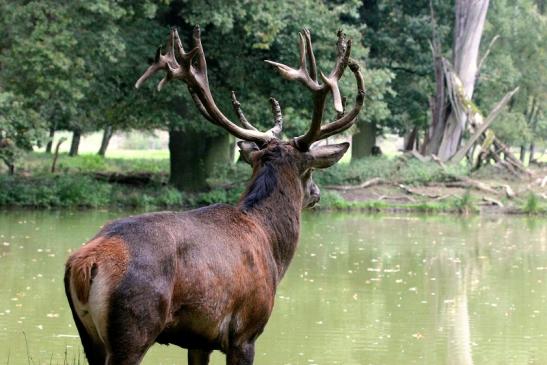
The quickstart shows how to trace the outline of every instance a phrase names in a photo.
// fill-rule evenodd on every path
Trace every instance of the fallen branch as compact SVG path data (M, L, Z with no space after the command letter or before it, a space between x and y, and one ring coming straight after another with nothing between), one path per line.
M427 198L434 199L438 198L440 196L437 194L428 194L417 191L405 185L401 184L398 184L399 188L403 190L406 193L410 195L416 195Z
M490 205L494 205L503 208L504 206L502 202L498 200L488 197L487 198L486 196L482 198L483 200L484 201Z
M516 195L512 188L508 185L503 185L502 187L504 188L506 197L510 199L513 199Z
M364 189L373 186L383 184L385 181L381 178L376 177L362 183L358 185L329 185L325 186L326 189L337 190L343 190L343 191L359 189Z
M437 155L433 154L431 155L431 159L437 163L443 170L446 170L446 166L443 162Z
M445 183L446 188L447 187L472 188L480 191L487 192L491 194L498 195L498 192L487 185L479 181L468 178L462 178L461 180L450 182Z
M456 195L452 194L447 194L445 195L439 196L439 197L434 199L435 201L439 201L444 200L451 197L457 197Z
M385 200L406 200L410 202L414 203L417 201L411 197L403 195L401 196L391 196L383 195L376 199L380 201Z

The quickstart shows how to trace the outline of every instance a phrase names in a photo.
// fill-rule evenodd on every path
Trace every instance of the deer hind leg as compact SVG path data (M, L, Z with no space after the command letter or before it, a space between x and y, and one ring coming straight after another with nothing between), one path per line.
M149 348L155 343L158 336L163 330L168 317L169 303L169 295L161 289L167 286L163 283L151 281L147 282L137 280L138 275L134 272L129 272L112 294L110 302L110 308L108 318L108 347L110 351L108 358L107 365L135 365L139 364Z
M227 352L227 356L226 363L228 365L252 365L254 361L255 347L254 343L246 343L244 344L230 347Z
M201 350L192 349L188 350L188 365L208 365L209 363L210 355L212 351L202 350Z

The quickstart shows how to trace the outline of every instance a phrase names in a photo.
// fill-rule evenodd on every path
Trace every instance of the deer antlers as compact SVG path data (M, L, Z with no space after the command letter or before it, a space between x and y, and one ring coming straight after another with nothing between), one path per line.
M297 70L283 64L267 60L266 62L276 67L281 76L288 80L296 80L302 82L313 94L314 107L310 129L303 135L293 139L293 145L302 151L307 151L314 142L345 130L352 125L364 102L364 82L358 64L349 58L351 49L351 40L347 40L342 32L338 31L337 54L335 66L328 76L320 72L322 83L318 80L316 63L309 30L304 29L303 33L299 33L300 53L300 65ZM196 26L193 32L194 48L186 53L176 29L171 30L165 55L158 47L154 61L137 81L135 87L137 88L159 70L166 70L166 75L158 84L158 91L169 81L178 79L186 83L189 91L200 113L209 121L224 128L230 133L240 139L265 144L273 139L279 139L282 131L282 118L281 109L277 100L270 98L275 123L274 127L265 132L259 131L248 122L233 91L232 94L232 105L243 128L238 126L232 122L220 111L215 102L210 89L207 74L207 65L201 41L200 28ZM348 64L356 79L358 90L355 106L349 113L343 115L343 103L338 84ZM321 126L326 99L329 92L332 92L335 109L340 117L333 122Z

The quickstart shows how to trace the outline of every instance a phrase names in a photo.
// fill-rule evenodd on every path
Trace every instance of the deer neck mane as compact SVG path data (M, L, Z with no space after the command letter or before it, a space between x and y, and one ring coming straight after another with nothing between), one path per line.
M303 194L300 179L294 168L286 168L267 161L261 168L254 172L250 183L238 204L238 208L258 221L269 237L274 257L276 261L281 279L285 272L295 252L299 236Z

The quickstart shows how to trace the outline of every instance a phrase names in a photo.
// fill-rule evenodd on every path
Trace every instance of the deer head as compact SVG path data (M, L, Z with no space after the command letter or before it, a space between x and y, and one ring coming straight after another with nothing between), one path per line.
M215 102L210 89L207 74L207 63L201 42L200 29L197 25L193 32L194 48L186 53L176 29L171 30L165 53L158 49L154 61L135 84L136 88L158 71L163 70L167 73L157 86L159 91L170 80L181 80L186 84L192 98L201 114L209 121L225 129L231 134L241 140L238 144L243 159L253 166L255 178L264 166L275 165L278 170L288 169L298 176L302 190L302 207L312 206L319 201L319 189L312 179L312 170L326 168L337 162L348 149L349 143L333 144L313 147L315 142L341 132L351 127L364 103L364 82L358 64L350 58L351 43L340 30L338 34L336 63L328 75L318 71L312 45L310 32L306 29L299 33L300 64L297 69L272 61L265 61L274 66L284 79L298 81L311 91L313 98L313 111L310 126L305 134L288 140L282 140L281 136L283 121L280 105L275 98L270 99L274 120L274 126L266 132L259 131L247 120L243 112L234 92L232 92L232 104L241 126L236 125L221 112ZM358 91L355 104L349 112L345 112L338 82L348 65L354 75ZM337 119L324 125L322 121L328 93L332 94Z

